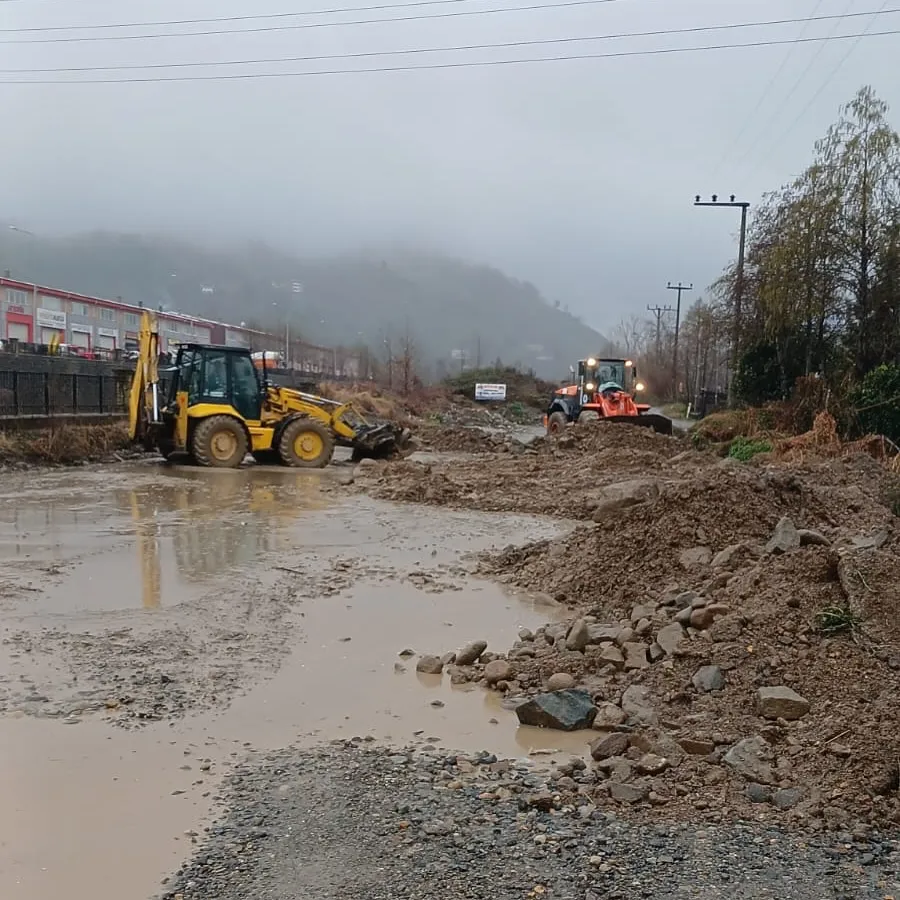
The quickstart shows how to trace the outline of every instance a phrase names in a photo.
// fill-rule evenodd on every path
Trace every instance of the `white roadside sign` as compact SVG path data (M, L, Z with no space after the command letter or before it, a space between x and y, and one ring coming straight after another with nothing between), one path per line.
M485 400L504 401L506 398L507 388L506 384L496 384L476 383L475 388L475 400Z

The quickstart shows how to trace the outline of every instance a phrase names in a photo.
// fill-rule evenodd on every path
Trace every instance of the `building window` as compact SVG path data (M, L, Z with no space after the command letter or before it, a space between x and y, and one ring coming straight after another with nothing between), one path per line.
M45 309L55 311L63 311L63 303L60 298L45 296L40 296L40 306Z
M109 321L113 322L117 320L116 310L109 308L105 307L101 307L100 312L100 318L105 321Z
M71 304L71 314L76 316L87 317L90 315L88 305L82 302L72 301Z
M138 314L130 313L125 313L125 327L131 329L138 329L140 326L140 317Z
M31 303L31 294L25 291L9 289L7 289L7 302L9 305L23 307L30 307Z

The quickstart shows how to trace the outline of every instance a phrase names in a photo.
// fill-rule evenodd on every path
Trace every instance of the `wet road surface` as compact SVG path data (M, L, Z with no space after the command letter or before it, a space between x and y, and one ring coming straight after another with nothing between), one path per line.
M264 468L222 471L130 464L113 468L31 473L5 477L0 502L0 607L3 617L0 675L0 896L23 900L149 897L188 854L222 775L248 752L357 735L403 743L423 734L452 749L521 756L536 748L584 750L585 737L521 729L493 694L421 675L397 654L405 648L439 654L479 637L498 649L509 646L519 625L539 626L557 613L543 599L515 596L468 575L464 554L559 533L560 523L387 505L341 492L338 471L306 472Z

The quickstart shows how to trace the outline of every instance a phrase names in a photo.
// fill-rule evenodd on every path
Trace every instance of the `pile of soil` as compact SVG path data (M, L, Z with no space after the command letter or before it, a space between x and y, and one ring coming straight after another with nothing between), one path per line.
M785 821L816 829L900 825L900 741L895 701L900 689L900 530L896 527L897 483L888 468L865 453L805 455L800 461L755 460L748 464L693 450L684 441L626 427L572 428L559 439L543 439L519 457L498 455L438 465L386 467L375 476L374 493L396 499L562 516L583 520L568 536L482 557L480 571L529 590L548 594L571 608L570 618L521 637L506 655L483 654L474 664L450 668L454 681L482 681L517 705L529 698L571 688L588 690L596 710L593 756L603 778L596 797L634 812L654 808L656 815L738 817Z
M408 462L365 469L359 473L358 484L374 497L391 501L412 502L478 510L538 514L574 519L592 519L604 486L620 481L628 473L660 472L670 475L694 470L700 461L711 461L716 457L692 450L685 439L658 435L650 430L622 425L601 424L570 429L561 437L540 437L526 445L514 439L504 439L496 454L474 460L453 460L438 462ZM446 444L443 437L431 448L448 450L457 438L451 436ZM461 449L459 442L451 448Z
M491 433L476 427L445 425L421 425L415 428L415 439L421 449L439 452L472 453L478 454L485 453L501 452L511 439L505 434Z

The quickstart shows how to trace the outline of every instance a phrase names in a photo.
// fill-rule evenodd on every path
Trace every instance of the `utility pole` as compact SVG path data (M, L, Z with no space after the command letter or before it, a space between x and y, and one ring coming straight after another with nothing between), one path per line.
M728 201L719 201L718 195L713 194L710 201L702 201L700 195L695 196L694 206L709 206L741 208L741 218L738 261L736 277L733 328L731 344L731 374L728 380L727 390L728 406L732 407L734 403L734 377L739 360L744 284L744 272L747 220L747 215L750 204L745 201L736 201L735 194L731 194Z
M661 360L661 318L662 314L674 311L672 306L650 306L648 303L647 310L655 314L656 322L656 338L655 342L656 356L657 363Z
M673 355L673 399L677 400L678 392L678 374L677 370L678 354L678 347L680 323L680 313L682 297L682 292L693 290L693 284L685 285L680 282L675 286L670 282L666 284L668 289L677 291L676 321L675 325Z

